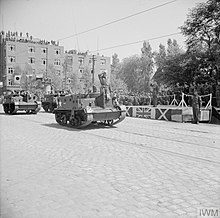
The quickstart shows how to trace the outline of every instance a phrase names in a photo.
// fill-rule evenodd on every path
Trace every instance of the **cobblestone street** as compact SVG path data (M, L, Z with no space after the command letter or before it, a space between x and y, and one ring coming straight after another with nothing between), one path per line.
M220 202L220 175L219 171L220 161L220 126L203 123L196 125L189 123L179 123L146 119L128 118L114 127L91 127L79 130L60 126L55 122L54 115L41 111L36 115L21 114L15 115L5 115L1 107L0 118L1 136L0 134L1 168L1 218L64 218L89 217L197 217L199 209L214 208L219 208Z

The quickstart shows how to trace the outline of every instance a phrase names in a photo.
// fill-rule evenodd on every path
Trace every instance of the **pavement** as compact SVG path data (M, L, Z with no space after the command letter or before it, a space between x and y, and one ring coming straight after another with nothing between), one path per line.
M19 114L15 115L5 115L0 105L0 129L1 204L1 218L51 218L104 217L213 217L220 217L220 133L220 126L204 123L197 125L189 123L180 123L127 117L124 121L113 127L92 127L80 130L60 126L55 122L54 115L41 111L36 115ZM205 210L211 213L204 214Z

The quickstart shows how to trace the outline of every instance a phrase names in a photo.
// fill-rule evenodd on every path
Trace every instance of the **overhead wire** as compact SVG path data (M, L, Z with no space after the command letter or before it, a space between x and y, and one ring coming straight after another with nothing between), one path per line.
M172 3L177 1L179 0L174 0L167 2L153 7L133 14L127 16L113 21L107 23L90 29L77 33L74 34L70 36L59 39L56 41L59 41L70 38L76 36L92 31L109 25L116 23L129 18L136 16L140 14L146 13L147 12L164 6ZM16 55L20 53L26 52L28 50L22 50L24 51L17 52ZM46 45L43 44L41 45L36 46L38 47L42 46L42 47ZM104 50L106 50L105 48ZM77 40L78 42L78 39Z
M119 19L112 21L96 27L80 32L64 38L58 39L58 41L60 41L66 39L83 34L100 28L116 23L121 21L147 12L164 6L172 3L177 1L179 0L173 0L168 2L167 2L153 7L139 12L135 13ZM165 35L152 38L148 39L141 40L134 42L127 43L114 46L101 49L98 50L101 51L112 49L114 48L126 46L139 43L145 41L150 41L166 37L179 34L182 32L177 32L179 33L174 33ZM39 44L35 47L43 47L48 45L40 44ZM22 50L24 51L16 52L16 55L20 53L27 52L27 50ZM26 64L27 62L23 63L17 63L20 64ZM47 60L50 60L55 59L53 58L49 59ZM38 61L34 63L37 63L42 61ZM96 51L92 51L90 52L94 52Z
M172 3L177 1L178 0L174 0L167 2L153 7L148 9L146 9L142 11L129 15L125 17L120 18L116 20L103 24L95 27L78 33L62 38L61 38L56 41L61 41L76 36L87 33L88 32L98 29L99 29L106 26L119 22L138 15L141 14L148 12L153 10L164 6Z
M175 35L181 34L181 32L177 32L175 33L169 34L160 36L147 39L145 39L134 42L127 43L114 46L101 49L98 50L100 51L107 50L119 47L128 46L128 45L137 44L144 41L150 41L158 39L167 37ZM96 52L94 51L96 50L92 51L90 52Z
M120 47L127 46L140 43L146 41L151 41L167 37L176 35L181 34L181 32L177 32L175 33L174 33L158 36L146 39L143 39L138 41L122 44L118 45L105 48L98 49L100 50L98 51L102 51L111 49ZM59 59L59 57L56 58L52 57L54 58L49 58L46 60L50 60ZM35 61L35 63L39 63L43 61L42 60L40 61ZM18 64L25 64L28 62L20 63L15 62ZM95 52L98 50L93 50L95 51L89 51L89 52L93 53L91 52ZM60 57L61 59L65 57Z

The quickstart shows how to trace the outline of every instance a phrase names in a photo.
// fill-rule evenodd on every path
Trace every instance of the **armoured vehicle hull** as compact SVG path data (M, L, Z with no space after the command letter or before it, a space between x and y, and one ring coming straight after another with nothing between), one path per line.
M57 106L57 95L51 94L47 95L45 95L43 100L42 101L42 106L45 112L53 112L55 108L56 110Z
M41 102L37 101L37 97L35 95L23 96L15 94L11 94L9 95L4 97L3 104L4 112L7 114L15 114L19 111L25 111L26 113L30 113L34 114L38 113L41 108Z
M58 97L58 108L54 110L55 118L58 124L76 128L80 128L85 127L93 123L105 124L110 126L118 123L125 119L126 113L126 107L123 105L114 104L114 101L111 99L105 100L106 96L103 94L94 97L94 92L91 99L91 96L79 95L70 95L63 97Z

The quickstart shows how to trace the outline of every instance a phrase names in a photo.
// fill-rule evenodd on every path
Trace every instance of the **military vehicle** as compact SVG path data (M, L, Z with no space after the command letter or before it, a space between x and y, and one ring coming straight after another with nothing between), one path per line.
M23 93L11 93L5 96L4 95L3 104L4 112L7 114L15 114L19 111L24 111L27 113L37 114L41 108L41 102L39 101L38 100L37 96L33 94Z
M116 98L107 96L104 92L100 94L99 93L81 94L72 94L64 96L58 97L58 107L54 110L55 118L58 124L71 127L78 128L82 128L94 123L103 124L111 126L116 124L120 122L125 119L126 113L126 107L123 105L119 105Z
M42 100L42 106L45 112L53 112L56 107L57 109L57 99L58 95L56 94L48 94L44 95L44 96Z

